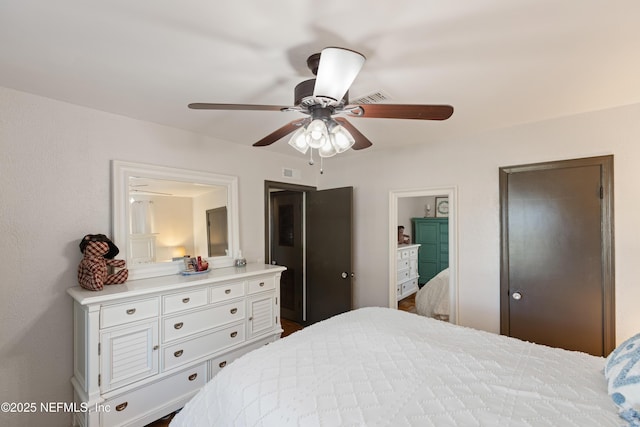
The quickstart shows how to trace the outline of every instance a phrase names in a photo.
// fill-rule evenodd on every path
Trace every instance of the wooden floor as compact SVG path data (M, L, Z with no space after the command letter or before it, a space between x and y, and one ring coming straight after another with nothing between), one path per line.
M299 330L303 329L303 326L297 323L287 319L281 318L281 324L284 331L281 336L283 338Z
M416 295L414 292L414 294L403 299L399 301L398 302L398 309L404 311L410 312L412 313L416 313L415 301L415 297Z
M284 331L281 336L282 337L288 336L297 331L303 329L303 326L295 322L285 319L281 319L281 324ZM167 427L171 421L175 414L171 414L151 423L144 427Z
M169 424L174 416L174 414L171 414L151 423L144 427L164 427L169 426Z

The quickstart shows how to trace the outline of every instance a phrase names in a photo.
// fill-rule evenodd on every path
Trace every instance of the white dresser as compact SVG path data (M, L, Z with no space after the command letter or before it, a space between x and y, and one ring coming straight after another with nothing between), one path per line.
M397 299L400 300L405 298L418 291L418 250L421 244L399 244L397 250Z
M71 381L79 410L74 416L74 426L142 426L180 408L217 372L242 354L278 339L282 331L279 316L279 282L284 267L256 264L240 268L221 268L202 275L183 276L177 275L130 281L124 284L106 286L103 291L94 292L75 287L67 290L74 300L74 375Z

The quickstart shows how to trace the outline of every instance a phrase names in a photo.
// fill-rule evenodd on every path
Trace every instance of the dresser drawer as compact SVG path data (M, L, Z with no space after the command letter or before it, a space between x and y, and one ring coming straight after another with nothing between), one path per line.
M227 300L235 298L244 296L244 282L236 282L212 287L210 291L210 301L213 303Z
M412 248L410 249L409 250L409 257L412 258L417 258L418 256L418 248Z
M223 305L199 310L166 318L163 321L163 342L167 342L193 334L244 319L245 315L245 302L241 300L236 302L230 303Z
M408 269L410 264L410 263L409 259L406 259L398 261L397 265L397 269L399 270Z
M409 270L403 270L397 272L397 280L400 281L409 279L410 275L410 274Z
M213 378L217 373L236 359L251 350L253 348L244 348L243 348L230 352L212 359L209 362L209 379Z
M104 306L101 307L101 311L100 318L101 328L107 328L113 326L129 323L139 320L146 319L158 316L159 312L158 305L158 298L149 298L151 299L137 300L126 303Z
M135 421L140 419L159 409L168 402L173 402L182 397L185 402L207 383L207 364L203 363L199 365L138 389L108 400L103 403L104 407L111 410L100 412L101 425L113 427L136 424Z
M405 294L409 292L414 292L418 290L418 283L417 279L415 279L402 283L402 294Z
M401 259L405 259L409 258L410 254L410 250L406 249L401 251L400 250L401 258Z
M275 289L275 281L273 277L264 277L266 278L261 278L250 280L248 283L248 293L251 294L264 291L269 290Z
M242 343L245 338L245 327L244 323L239 323L225 328L181 343L170 345L165 347L163 353L163 369L164 371L178 367L181 365L234 345Z
M270 343L275 340L271 338L266 338L225 354L212 359L209 362L209 380L214 377L217 373L227 366L236 359L243 355L247 353Z
M206 305L208 302L208 290L206 289L199 289L172 295L167 295L163 297L163 314L169 314L188 309L195 308Z

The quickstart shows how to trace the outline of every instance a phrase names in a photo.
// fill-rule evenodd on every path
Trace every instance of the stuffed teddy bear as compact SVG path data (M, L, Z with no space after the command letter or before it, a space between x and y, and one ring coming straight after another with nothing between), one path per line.
M96 240L94 236L88 235L83 240L80 245L82 252L85 254L78 268L78 279L80 286L86 289L94 291L102 290L104 285L119 284L125 283L128 278L128 269L123 269L114 274L108 274L107 265L119 268L125 267L125 261L121 260L107 259L106 256L113 254L115 245L112 248L107 241L101 240ZM116 247L115 254L119 253Z

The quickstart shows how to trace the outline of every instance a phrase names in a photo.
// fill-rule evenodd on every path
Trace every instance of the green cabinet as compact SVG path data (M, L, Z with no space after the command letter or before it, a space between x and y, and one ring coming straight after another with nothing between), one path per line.
M449 243L448 218L412 218L413 236L412 243L420 244L418 255L418 263L419 283L421 285L427 282L437 274L449 266Z

